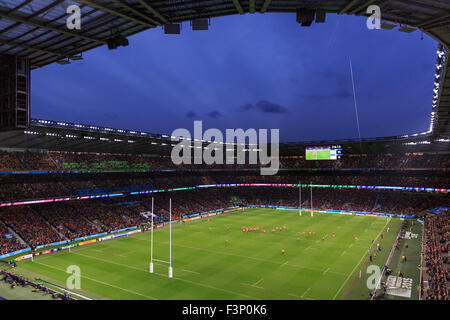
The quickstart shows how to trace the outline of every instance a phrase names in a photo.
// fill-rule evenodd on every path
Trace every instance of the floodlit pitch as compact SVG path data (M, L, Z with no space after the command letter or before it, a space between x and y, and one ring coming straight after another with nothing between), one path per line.
M21 261L15 271L29 277L36 277L64 287L69 276L67 268L74 265L79 266L81 289L73 291L94 299L298 299L344 299L366 297L365 279L359 279L360 269L364 276L369 247L379 242L386 248L374 263L382 266L394 238L397 234L401 223L400 219L327 214L305 214L299 216L298 211L263 209L249 209L182 224L174 225L172 231L172 252L173 278L168 278L167 265L154 260L154 273L149 273L150 251L150 232L142 233L72 249L70 253L66 251L35 258L34 261ZM154 259L169 261L169 228L154 231ZM243 227L259 227L254 231L243 232ZM387 226L391 230L386 233Z

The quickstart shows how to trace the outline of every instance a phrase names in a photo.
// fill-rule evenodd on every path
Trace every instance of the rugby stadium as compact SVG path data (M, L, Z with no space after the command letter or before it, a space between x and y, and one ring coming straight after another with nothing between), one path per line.
M144 0L0 0L0 299L12 300L448 300L449 283L450 149L450 2L434 0L361 0L312 1L252 0L161 1ZM206 31L216 18L234 15L264 14L285 14L294 17L305 33L335 15L370 17L368 6L381 8L381 28L407 37L420 32L436 41L435 64L427 79L414 79L429 86L429 126L426 131L370 138L359 138L285 142L270 147L272 160L280 163L276 174L261 174L268 164L259 157L255 163L207 163L196 160L207 152L223 159L224 153L212 152L224 148L233 160L240 153L262 153L266 145L246 141L220 142L210 139L97 125L96 118L90 124L32 117L31 80L35 71L43 72L55 64L61 68L87 58L84 53L106 45L111 50L134 46L127 39L142 32L156 32L160 26L164 33L182 36L182 27ZM82 29L69 28L68 17L79 8ZM185 144L180 149L189 162L175 163L173 156L180 140Z

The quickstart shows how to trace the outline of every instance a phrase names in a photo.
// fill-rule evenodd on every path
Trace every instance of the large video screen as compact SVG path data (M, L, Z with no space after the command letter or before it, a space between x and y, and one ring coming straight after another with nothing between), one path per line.
M306 160L335 160L339 159L342 155L342 150L341 146L309 146L311 147L306 147Z

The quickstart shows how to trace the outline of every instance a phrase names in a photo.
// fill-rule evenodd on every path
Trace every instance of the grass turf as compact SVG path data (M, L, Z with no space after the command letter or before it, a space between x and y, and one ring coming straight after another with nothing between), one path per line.
M392 269L392 273L395 277L400 270L404 277L413 279L411 291L411 298L388 295L381 294L379 299L396 300L407 300L411 299L415 300L419 300L420 280L421 250L422 246L422 237L423 225L416 221L410 219L407 226L407 231L410 231L418 237L409 239L401 238L399 242L399 249L394 251L391 262L388 267ZM407 257L407 261L403 262L401 258L403 255ZM406 243L409 247L404 247ZM382 280L386 282L386 277Z
M33 262L29 260L20 262L14 272L29 277L37 277L64 286L69 275L65 271L69 265L78 265L81 271L81 289L75 291L96 299L283 299L339 299L351 286L347 288L366 258L371 241L376 239L388 225L392 233L397 234L400 223L399 219L329 214L315 214L313 218L306 212L300 217L296 211L264 209L249 209L192 222L172 226L172 254L174 275L172 279L167 278L168 264L155 262L155 274L149 274L150 248L150 232L98 243L66 251L35 258ZM165 228L154 232L154 258L169 261L169 229ZM245 233L241 231L241 226L259 226L259 231ZM271 232L276 225L281 226L286 225L287 230ZM286 250L285 256L280 255L282 248ZM268 231L264 234L260 227L265 227ZM317 234L309 235L309 228ZM337 235L333 239L332 231ZM358 240L353 239L356 233Z
M7 300L58 300L55 298L53 298L51 294L45 293L41 291L33 292L33 290L30 286L26 287L16 286L15 288L11 288L6 282L0 281L0 297L1 297Z

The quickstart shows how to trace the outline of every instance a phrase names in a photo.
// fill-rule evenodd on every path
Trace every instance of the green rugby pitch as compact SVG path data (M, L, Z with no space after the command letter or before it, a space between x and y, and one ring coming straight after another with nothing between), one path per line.
M73 291L95 299L187 299L191 300L214 299L273 299L277 300L346 299L365 297L368 290L362 284L350 285L358 279L359 270L366 262L369 248L389 226L389 235L382 240L385 251L389 250L401 224L401 220L376 217L315 213L313 217L306 211L300 217L297 211L265 209L249 209L182 224L172 226L172 256L173 278L168 278L168 264L154 260L154 274L149 274L150 250L150 232L143 233L75 248L70 251L63 251L20 262L14 272L30 278L40 278L64 287L69 274L65 272L70 265L77 265L81 270L81 289ZM169 261L169 228L154 231L154 259ZM259 227L259 231L242 232L242 225ZM287 226L286 230L271 232L277 226ZM267 229L266 234L261 231L262 227ZM286 251L285 255L280 254L282 249ZM310 235L309 229L316 233ZM356 233L358 240L353 239Z

